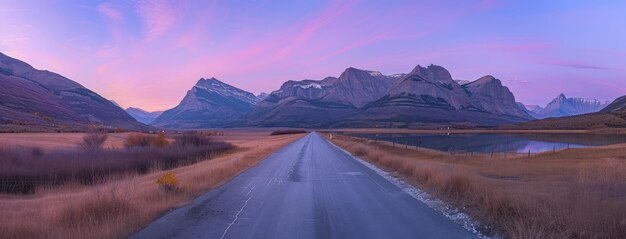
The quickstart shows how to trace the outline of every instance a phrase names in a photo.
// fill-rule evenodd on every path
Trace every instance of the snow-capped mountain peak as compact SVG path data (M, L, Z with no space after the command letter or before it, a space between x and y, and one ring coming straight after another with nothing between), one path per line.
M199 89L207 91L216 93L226 97L232 97L254 105L260 101L256 96L251 93L242 90L222 82L212 77L213 78L207 79L201 78L194 87L194 89Z
M570 116L591 113L599 111L605 107L610 103L608 102L602 102L598 100L594 99L576 98L569 98L562 93L561 93L548 104L545 108L541 108L536 111L542 118Z

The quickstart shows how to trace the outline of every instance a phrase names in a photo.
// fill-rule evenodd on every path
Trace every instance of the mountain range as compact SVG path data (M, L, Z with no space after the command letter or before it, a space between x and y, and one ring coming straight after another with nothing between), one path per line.
M7 125L37 126L55 128L84 128L89 126L108 127L118 127L136 130L142 130L152 128L138 122L115 104L83 86L56 73L44 70L38 70L24 62L0 53L0 124Z
M501 81L489 75L472 82L461 85L453 80L449 72L444 67L433 65L423 67L418 65L408 74L401 77L398 83L394 84L383 97L366 105L339 125L343 127L353 124L367 126L374 126L387 123L401 127L422 127L429 124L442 125L458 124L464 126L490 126L525 121L533 119L530 115L516 107L515 98L507 87L502 86Z
M198 80L176 107L162 112L147 112L138 108L123 109L118 105L77 83L53 72L38 70L27 64L0 53L0 125L40 125L52 127L84 127L93 125L138 130L152 129L148 124L158 127L186 129L233 127L303 127L307 128L354 127L396 127L419 128L451 126L464 127L488 127L512 124L522 127L540 126L542 121L525 122L540 118L583 114L587 117L602 118L604 125L620 125L621 114L626 107L626 99L621 98L609 105L595 100L568 98L561 94L544 108L527 106L515 101L515 97L501 81L490 75L471 81L454 80L449 72L443 67L435 65L424 67L419 65L406 74L385 75L377 71L348 68L337 77L327 77L321 80L286 81L279 89L267 94L255 95L213 78ZM599 113L584 114L602 109Z
M598 112L572 116L553 118L549 118L527 122L514 125L500 127L504 129L569 129L580 129L578 130L609 128L622 128L626 127L626 96L622 96L611 103Z
M338 77L329 77L319 80L288 81L262 101L249 113L235 124L257 127L374 127L382 125L391 125L395 127L408 127L438 124L454 124L490 126L525 121L533 119L530 115L516 106L513 94L494 77L486 76L473 82L462 85L453 80L449 72L443 67L433 65L426 67L418 66L408 74L384 75L377 71L372 71L348 68Z
M547 107L541 107L536 105L530 106L525 106L525 109L529 111L532 116L538 119L557 117L561 117L578 115L590 113L597 112L601 110L612 102L602 102L598 100L594 99L572 98L567 98L564 94L560 94L545 106Z

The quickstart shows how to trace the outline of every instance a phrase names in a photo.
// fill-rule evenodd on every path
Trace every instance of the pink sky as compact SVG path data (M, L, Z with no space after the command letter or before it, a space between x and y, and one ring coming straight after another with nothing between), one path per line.
M555 1L548 3L518 3L506 1L423 2L417 1L306 1L279 2L217 1L105 1L92 3L59 1L8 1L0 3L3 20L0 26L0 51L29 63L38 68L51 70L78 82L125 107L133 106L151 110L162 110L174 107L200 77L214 77L255 94L276 90L286 80L321 79L327 76L338 76L347 67L381 71L386 74L405 73L417 65L437 64L446 67L456 79L473 80L488 74L494 75L512 90L518 100L528 104L545 104L559 93L573 96L611 100L626 93L626 30L620 24L626 21L626 17L621 11L626 5L618 1L603 5Z

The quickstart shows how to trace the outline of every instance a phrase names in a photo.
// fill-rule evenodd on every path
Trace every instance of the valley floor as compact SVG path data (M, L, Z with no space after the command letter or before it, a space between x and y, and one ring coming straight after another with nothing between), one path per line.
M476 154L472 155L447 153L421 148L394 147L389 144L333 134L332 142L357 156L393 173L420 188L464 211L484 224L483 232L500 234L506 238L623 238L626 233L626 144L580 149L572 149L516 157L505 157ZM269 136L271 130L240 129L225 131L211 137L235 144L239 148L233 152L191 165L163 171L158 170L142 175L133 174L104 178L102 183L90 186L75 183L39 190L33 195L18 195L0 194L0 234L4 238L124 238L144 227L169 210L187 205L195 198L220 185L256 164L281 148L301 138L303 134ZM48 150L76 147L85 134L0 134L0 146L35 146ZM166 172L171 172L178 176L185 189L178 192L165 192L154 182ZM434 131L408 131L404 129L341 129L332 131L363 133L422 133ZM115 148L122 147L127 134L110 134L104 147Z

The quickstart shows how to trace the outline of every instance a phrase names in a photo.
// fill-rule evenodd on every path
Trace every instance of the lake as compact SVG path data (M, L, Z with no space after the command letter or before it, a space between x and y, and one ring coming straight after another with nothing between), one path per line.
M613 144L626 143L626 135L608 135L571 133L551 134L525 134L506 134L484 133L469 134L465 133L445 134L347 134L352 136L410 145L442 151L490 153L493 152L512 152L525 153L529 152L533 153L570 148L579 148L608 145Z

